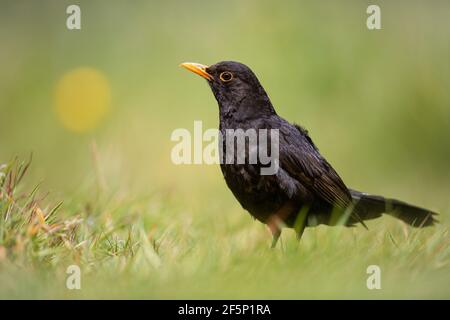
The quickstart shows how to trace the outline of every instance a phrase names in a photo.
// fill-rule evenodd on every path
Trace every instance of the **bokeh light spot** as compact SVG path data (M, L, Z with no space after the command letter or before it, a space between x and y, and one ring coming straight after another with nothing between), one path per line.
M88 67L81 67L72 70L63 75L56 85L55 90L55 110L60 121L69 130L80 133L92 130L98 126L110 110L111 96L110 86L107 79L101 72L96 69Z

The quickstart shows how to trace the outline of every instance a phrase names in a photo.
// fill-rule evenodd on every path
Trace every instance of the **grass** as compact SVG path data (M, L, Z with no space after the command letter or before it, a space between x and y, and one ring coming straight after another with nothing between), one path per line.
M307 1L287 0L280 4L270 0L226 1L163 1L134 0L133 5L120 1L77 1L82 10L82 31L69 31L66 27L66 9L71 1L2 1L0 8L0 164L7 163L0 170L0 298L199 298L450 298L449 279L450 137L450 45L449 3L443 1L432 6L424 1L378 1L382 11L382 31L366 30L366 1ZM229 59L245 62L256 72L280 115L307 128L317 146L350 188L397 198L441 213L437 227L420 230L411 229L389 216L368 222L369 230L320 227L306 230L299 244L292 230L283 231L282 245L270 251L271 233L241 208L224 183L218 166L175 166L170 159L172 130L184 127L192 131L194 121L202 120L204 129L218 127L217 105L205 82L177 66L185 60L209 64ZM110 85L111 101L109 112L92 131L81 133L69 130L55 108L54 97L64 76L85 66L101 73ZM382 267L382 290L366 289L366 268L373 263ZM82 290L73 291L66 289L67 267L74 263L82 268ZM30 150L34 153L33 165L10 158L26 159ZM93 87L86 81L76 80L70 87Z
M360 227L351 229L322 227L307 229L301 243L297 242L293 233L285 230L281 245L275 250L269 249L270 235L264 228L241 213L239 219L223 217L220 222L208 216L194 220L179 205L171 195L153 195L143 199L134 199L121 193L107 194L95 190L95 202L87 201L80 206L47 200L37 186L28 191L23 182L31 163L14 160L1 167L0 194L0 298L289 298L448 298L450 294L447 284L450 279L450 237L446 220L434 228L420 230L410 228L388 217L369 223L369 232ZM82 290L68 290L65 285L67 277L66 270L71 263L80 266L82 273ZM380 266L382 274L382 290L368 290L366 286L367 267L373 264Z

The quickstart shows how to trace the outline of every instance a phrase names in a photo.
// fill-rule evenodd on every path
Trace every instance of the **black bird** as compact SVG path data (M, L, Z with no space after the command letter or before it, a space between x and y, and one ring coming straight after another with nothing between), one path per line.
M252 164L248 162L228 164L221 162L221 169L227 185L240 203L253 217L269 226L273 236L272 248L277 243L282 227L290 227L295 229L299 240L302 235L305 227L320 224L354 226L357 222L365 226L364 221L380 217L384 213L391 215L414 227L422 227L434 225L437 221L433 217L436 213L395 199L391 199L376 195L372 195L347 188L343 181L329 163L322 156L305 129L296 124L292 124L278 116L266 92L251 69L244 64L232 61L223 61L208 67L197 63L183 63L182 66L206 79L219 105L220 119L220 131L224 141L227 137L225 131L229 129L279 129L279 168L275 175L262 175L260 170L263 165L259 162ZM225 159L227 150L223 142L221 152ZM248 157L249 144L244 151Z

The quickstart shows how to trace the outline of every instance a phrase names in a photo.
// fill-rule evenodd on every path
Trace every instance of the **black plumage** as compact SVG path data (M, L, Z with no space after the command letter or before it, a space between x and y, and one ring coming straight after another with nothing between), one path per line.
M222 173L229 188L240 203L253 217L268 225L273 235L273 246L275 246L283 226L294 228L300 238L305 227L320 224L333 225L342 224L349 226L368 220L376 218L385 213L392 215L415 227L432 226L436 221L433 216L437 214L429 210L413 206L401 201L368 194L348 189L334 169L322 156L305 129L278 116L266 92L253 72L243 64L231 61L224 61L208 67L200 64L186 63L181 65L206 78L219 105L220 121L220 129L223 139L227 140L226 129L279 129L279 169L275 175L261 175L261 163L221 164ZM222 147L223 159L227 151L223 143ZM246 145L246 156L249 151Z

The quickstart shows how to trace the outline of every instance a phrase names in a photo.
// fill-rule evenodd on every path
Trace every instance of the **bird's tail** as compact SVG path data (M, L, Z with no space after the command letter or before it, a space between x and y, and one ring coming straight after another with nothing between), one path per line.
M431 226L438 222L434 217L438 214L430 210L411 205L399 200L385 198L381 196L368 194L353 190L350 190L353 200L355 208L354 210L362 220L371 220L379 217L384 213L385 213L397 218L414 227L422 227Z

